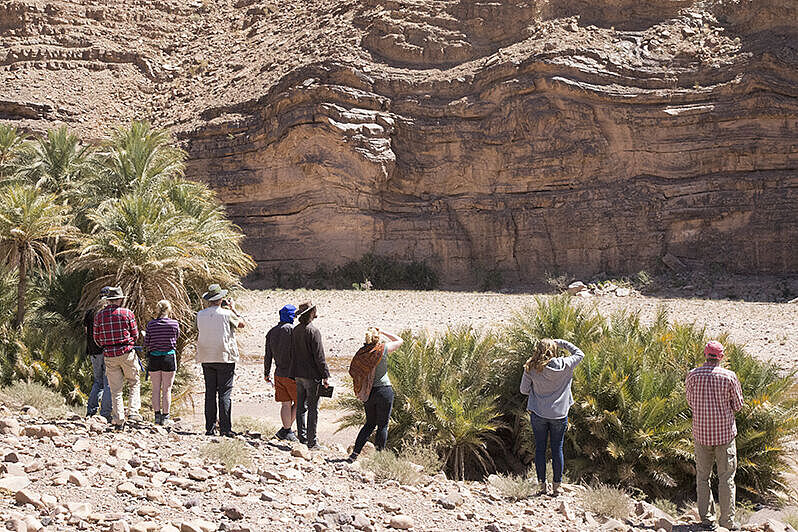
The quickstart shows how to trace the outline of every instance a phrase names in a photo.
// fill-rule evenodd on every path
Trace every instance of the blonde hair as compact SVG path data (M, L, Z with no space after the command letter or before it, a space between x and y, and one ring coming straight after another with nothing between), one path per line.
M531 356L524 365L526 371L530 372L533 370L539 373L545 368L549 361L557 356L558 346L554 340L548 338L544 338L538 340Z
M365 337L364 345L369 345L376 344L379 340L380 333L378 328L372 327L367 330Z
M161 318L167 316L171 311L172 307L171 303L167 300L162 300L157 303L156 308L156 317Z

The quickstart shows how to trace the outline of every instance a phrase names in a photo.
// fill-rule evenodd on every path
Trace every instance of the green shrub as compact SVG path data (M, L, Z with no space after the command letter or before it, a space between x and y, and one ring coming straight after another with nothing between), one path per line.
M637 488L653 498L681 499L692 495L695 475L690 411L684 394L684 378L690 369L703 363L703 346L707 339L704 330L694 325L670 323L662 310L651 325L644 325L637 314L620 312L603 320L594 309L573 305L567 295L545 301L539 299L537 309L524 309L508 328L498 353L492 380L500 394L499 405L511 430L505 433L505 445L519 454L528 464L534 452L534 442L525 411L525 397L518 393L523 361L537 337L566 338L585 351L585 360L576 368L573 386L575 402L569 413L569 429L566 435L566 466L575 480L603 482ZM783 475L787 468L783 443L796 434L798 427L798 403L791 393L793 375L780 376L775 366L755 359L724 337L720 337L726 348L726 365L737 374L742 384L745 406L736 416L738 431L738 493L751 498L762 497L782 487Z
M405 341L402 347L389 357L388 370L395 394L388 443L393 450L419 445L431 447L438 451L448 474L459 479L495 469L493 459L486 448L489 443L500 443L495 431L502 427L494 396L486 386L496 339L492 334L481 335L470 328L450 329L437 337L424 335L412 336L407 331L402 335ZM356 398L350 396L339 401L339 405L350 413L339 420L341 428L360 425L364 422L363 405Z
M297 288L304 287L318 289L336 288L341 289L388 289L407 288L421 290L431 290L438 286L439 278L438 273L424 262L405 262L395 258L365 253L361 258L333 268L320 264L314 271L304 275L298 272L286 273L279 267L272 269L272 282L275 287L284 288Z

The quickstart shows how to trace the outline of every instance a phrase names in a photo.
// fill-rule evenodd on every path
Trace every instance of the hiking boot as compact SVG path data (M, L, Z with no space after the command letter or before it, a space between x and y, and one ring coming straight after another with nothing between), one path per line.
M275 437L279 440L284 440L289 429L284 428L280 428L275 435Z
M315 452L320 451L327 451L328 449L327 447L317 443L313 445L308 445L308 450L311 451Z
M731 523L723 525L720 526L722 526L728 530L731 531L741 530L739 529L741 528L739 524L735 522L731 522Z
M713 521L704 521L700 523L699 528L702 530L708 530L713 531L718 529L718 525Z
M547 482L543 481L544 482L539 482L538 496L539 495L546 495L549 491L549 485Z
M288 429L283 438L282 439L286 441L293 442L297 442L299 441L297 437L293 431L289 429Z
M132 414L128 416L128 419L132 422L139 422L143 421L143 417L139 414L135 413L137 414Z
M552 486L552 490L551 494L554 496L558 496L560 492L561 483L559 482L554 482Z
M228 431L222 432L220 434L221 436L231 438L235 438L239 434L235 432L231 430L232 431Z
M112 426L115 431L122 431L125 429L126 423L124 420L119 423L113 423Z
M162 414L161 416L161 420L160 425L165 426L170 426L174 424L174 421L170 419L170 415L168 413L166 414Z
M154 423L157 425L162 425L163 423L163 418L161 412L155 412L155 416Z

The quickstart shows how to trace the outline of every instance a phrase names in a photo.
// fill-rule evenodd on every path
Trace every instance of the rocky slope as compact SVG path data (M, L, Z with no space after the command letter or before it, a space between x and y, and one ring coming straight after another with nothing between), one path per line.
M373 252L429 262L448 284L474 284L484 272L499 271L510 282L524 282L550 270L582 273L634 271L654 265L668 252L691 265L719 266L738 271L783 273L796 272L798 229L798 56L796 49L798 6L792 0L605 0L601 2L528 0L392 0L267 2L263 0L137 0L133 2L13 0L0 6L0 117L36 131L62 121L96 138L111 124L143 116L174 130L189 151L189 176L211 183L248 236L246 244L267 279L274 269L308 271Z
M635 504L629 517L621 520L597 517L581 508L581 486L566 485L560 497L535 497L517 502L506 501L492 484L450 482L440 475L423 478L419 484L404 485L394 481L376 481L372 472L342 461L343 448L310 454L301 444L293 448L255 435L239 436L236 442L252 456L250 465L237 465L229 469L203 453L210 447L222 445L219 438L200 436L181 424L167 429L143 423L124 432L109 431L103 418L42 419L30 406L13 412L0 404L0 513L5 529L17 532L88 530L115 532L212 532L218 530L248 532L273 530L372 531L389 529L510 531L659 530L686 529L685 525L643 501ZM792 530L773 520L745 529L770 532Z

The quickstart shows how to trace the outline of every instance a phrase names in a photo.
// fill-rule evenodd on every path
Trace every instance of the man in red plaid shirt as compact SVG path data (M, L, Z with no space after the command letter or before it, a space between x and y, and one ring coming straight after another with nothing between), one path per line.
M121 287L109 287L104 295L109 304L95 315L93 335L98 346L102 347L105 360L106 373L111 393L113 425L120 430L125 424L125 414L123 398L123 382L128 381L130 393L129 420L138 421L142 419L138 412L140 408L140 379L136 353L133 347L139 335L136 319L132 311L121 306L124 296Z
M699 515L704 529L713 530L717 528L714 518L714 503L710 489L710 477L714 461L717 465L719 486L720 525L730 530L738 530L739 526L735 522L735 476L737 464L737 454L735 440L737 431L734 414L742 408L743 404L741 385L735 373L719 366L724 354L723 345L716 341L711 341L706 344L704 351L706 362L703 366L690 370L685 385L687 401L693 412L692 424L695 443L697 497Z

